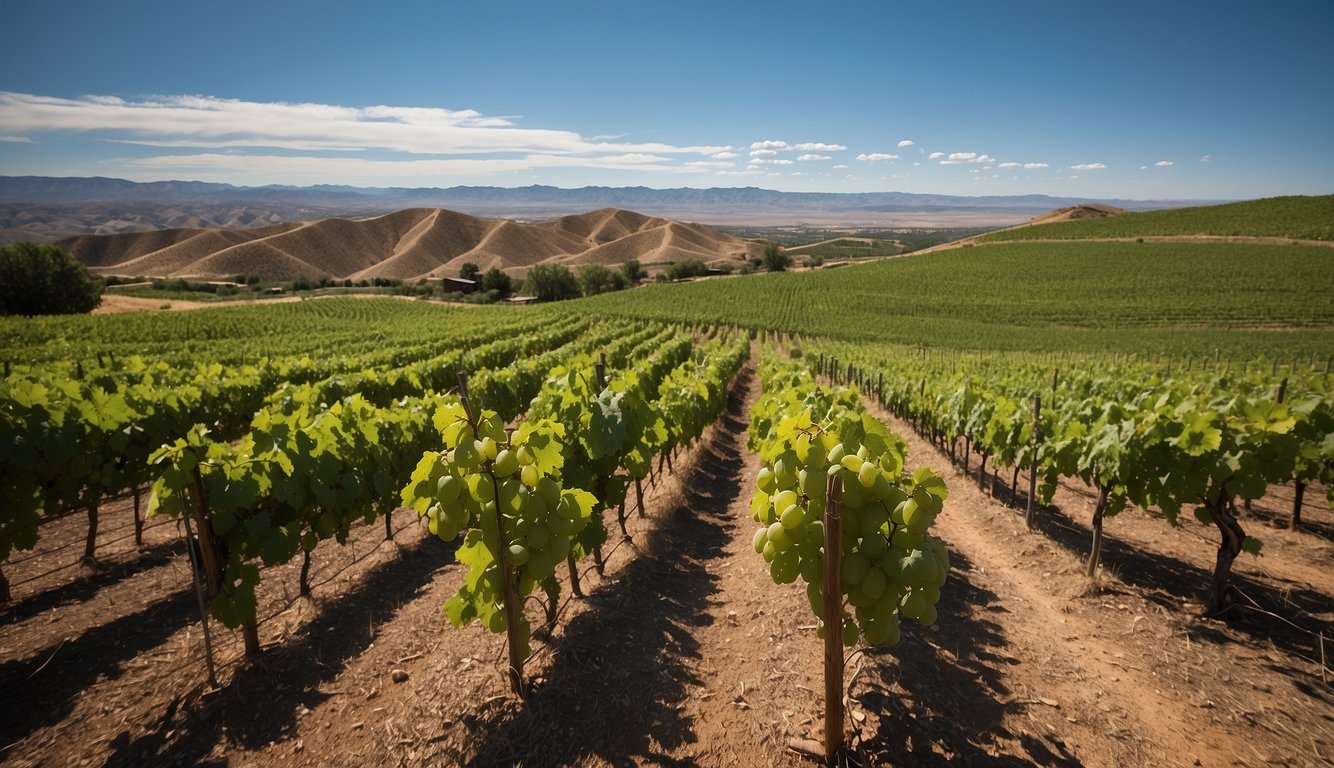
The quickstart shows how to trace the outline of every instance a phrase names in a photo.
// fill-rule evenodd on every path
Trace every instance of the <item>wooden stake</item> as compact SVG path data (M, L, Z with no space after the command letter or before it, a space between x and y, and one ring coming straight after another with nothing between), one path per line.
M1037 458L1038 448L1041 444L1042 440L1040 425L1040 396L1034 396L1033 423L1033 439L1034 449L1029 469L1029 487L1025 520L1027 528L1033 529L1035 525L1035 501Z
M826 761L832 764L843 750L843 671L841 561L842 557L841 478L836 475L829 478L827 486L827 499L824 523L825 553L823 581L824 649L825 684L824 751Z

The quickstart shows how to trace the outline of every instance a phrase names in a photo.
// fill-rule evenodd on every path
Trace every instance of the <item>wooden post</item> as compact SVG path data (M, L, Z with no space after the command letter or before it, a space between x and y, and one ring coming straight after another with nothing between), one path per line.
M1031 530L1035 525L1035 502L1037 457L1038 449L1042 441L1040 415L1040 396L1035 396L1033 414L1033 440L1034 448L1029 470L1029 484L1027 504L1025 518L1026 526Z
M87 507L88 529L85 544L85 550L82 562L86 565L94 564L95 556L96 536L98 532L100 499L101 495L99 491L94 491L93 498Z
M841 561L842 557L841 478L836 474L828 479L825 519L825 554L823 580L824 652L825 684L824 757L831 766L843 749L843 671Z
M136 547L143 547L143 529L144 525L141 513L141 491L137 484L133 489L134 511L134 525L135 541Z
M213 559L211 551L207 556L201 542L199 549L200 559L204 562L192 562L192 579L202 622L208 680L211 687L215 688L219 687L216 675L212 649L207 606L205 598L205 587L200 576L201 569L212 579L207 563ZM206 518L202 493L202 480L196 467L194 471L192 499L195 513ZM191 513L181 515L185 526L187 552L192 561L194 560L196 548L189 545L195 539L191 529ZM213 538L209 535L210 543Z

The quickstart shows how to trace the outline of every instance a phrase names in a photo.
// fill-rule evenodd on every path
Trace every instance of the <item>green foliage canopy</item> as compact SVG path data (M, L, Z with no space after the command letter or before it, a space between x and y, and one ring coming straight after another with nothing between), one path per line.
M19 315L24 316L89 313L100 304L103 284L91 277L83 265L53 245L22 242L0 249L0 315Z

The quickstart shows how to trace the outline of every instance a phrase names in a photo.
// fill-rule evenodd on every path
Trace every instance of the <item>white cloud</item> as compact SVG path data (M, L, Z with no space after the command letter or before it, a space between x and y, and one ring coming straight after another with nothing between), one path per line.
M740 156L735 152L729 151L717 152L710 157L715 160L729 160L736 159Z
M1004 162L1000 163L998 167L1004 169L1010 169L1023 167L1021 163L1015 162Z
M985 154L981 154L974 152L955 152L950 154L941 161L941 165L946 165L970 163L982 164L995 162L995 159ZM936 157L934 153L932 157Z
M30 137L15 135L0 135L0 142L15 143L25 143L30 144L35 143Z
M1007 162L999 163L997 167L1004 169L1024 169L1031 170L1047 168L1050 166L1046 163L1037 162L1021 163L1011 161Z
M749 152L750 158L772 158L777 156L778 152L772 149L754 149Z
M375 105L363 107L307 103L254 102L203 96L160 96L131 100L96 95L69 99L0 91L0 134L26 139L44 132L79 133L118 143L202 150L234 150L240 157L259 158L247 150L262 149L307 152L387 152L423 156L412 161L436 165L405 165L400 161L360 159L359 174L371 163L384 168L464 167L525 169L558 167L645 168L671 154L712 155L730 150L729 146L677 146L661 143L637 143L587 139L572 131L522 127L515 118L485 116L474 110ZM336 162L324 157L298 158L276 157L296 169L304 159L316 164ZM140 167L159 162L184 167L190 158L149 158L142 160ZM473 163L457 156L504 155ZM227 157L222 153L194 155L198 159ZM273 177L272 169L257 167L263 176ZM232 160L233 167L245 161Z
M945 153L937 151L932 153L928 155L928 160L935 160L940 159L945 157Z
M1148 166L1140 166L1139 169L1142 170L1148 170Z
M848 167L847 165L843 164L838 164L833 166L832 165L832 169L847 169Z
M819 161L832 159L831 156L815 154L804 154L797 157L797 161Z
M799 143L790 148L797 150L813 152L832 152L845 151L848 147L837 144L831 144L815 142L810 142L806 143Z
M1082 163L1069 166L1073 170L1102 170L1108 167L1102 163Z
M864 153L858 155L856 159L862 161L880 161L895 160L899 158L899 155L887 153Z
M1212 155L1206 154L1201 157L1199 162L1204 163L1208 163L1212 162Z
M909 147L914 146L915 142L911 140L906 139L898 142L898 148L905 148Z
M764 157L759 158L754 158L749 162L755 166L767 164L768 165L790 165L794 163L794 161L786 159L779 159Z
M1155 167L1166 167L1173 166L1175 162L1168 160L1162 160L1155 163Z
M727 161L692 161L684 163L685 167L702 169L725 168L735 167L735 163Z
M134 177L136 171L150 172L153 177L160 178L163 173L186 173L199 180L282 178L287 183L335 183L370 186L393 185L409 179L435 179L449 177L493 175L535 169L586 168L664 173L692 173L696 169L670 165L671 157L639 153L587 157L567 155L532 155L504 158L465 157L434 159L380 160L358 157L325 157L220 153L205 154L156 156L129 160L124 163L127 177Z
M778 140L766 140L752 143L749 147L753 150L787 150L792 148L787 142Z
M1040 162L1031 162L1023 164L1023 168L1029 170L1050 168L1049 163Z

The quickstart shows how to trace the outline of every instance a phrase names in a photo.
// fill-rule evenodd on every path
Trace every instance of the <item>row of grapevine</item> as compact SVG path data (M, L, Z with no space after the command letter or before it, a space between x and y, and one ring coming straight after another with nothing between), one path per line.
M249 432L238 442L211 440L202 425L151 456L157 477L149 513L192 517L198 528L212 614L229 627L243 626L248 653L258 652L255 590L261 575L259 564L269 567L303 556L301 594L306 594L310 554L319 542L332 538L344 544L353 523L383 517L389 536L389 515L398 503L399 491L434 438L430 428L444 410L459 402L456 396L426 390L404 395L404 382L442 384L439 372L427 372L405 379L396 371L366 372L354 378L296 386L285 384L253 418ZM551 354L582 352L588 339L568 340L569 329L487 344L465 354L463 360L496 361L558 344ZM462 371L455 355L439 363L457 378ZM624 334L635 326L612 323L606 332ZM588 335L594 343L606 338L601 329ZM629 337L644 338L644 332L632 332ZM331 391L342 395L330 402Z
M1151 373L1128 378L1114 367L1058 372L991 366L983 372L925 369L911 357L885 358L846 345L809 345L806 354L821 353L819 367L842 377L850 370L893 412L954 455L961 451L965 472L974 455L980 484L989 459L995 468L1026 469L1037 483L1029 499L1049 503L1061 477L1079 478L1097 491L1089 565L1091 575L1099 563L1103 520L1131 506L1157 510L1173 525L1184 510L1219 530L1220 542L1205 608L1212 612L1225 608L1227 583L1233 561L1243 550L1258 554L1261 542L1247 535L1238 519L1237 504L1261 498L1273 484L1328 482L1334 477L1334 401L1314 376L1303 381L1307 389L1279 385L1277 392L1244 377Z
M106 368L88 370L81 378L70 378L62 365L23 369L0 381L0 492L8 501L0 511L0 563L14 550L31 549L37 542L42 518L72 508L86 508L89 521L84 560L94 558L100 503L109 496L131 490L136 494L136 527L139 531L138 489L151 479L148 456L159 447L185 435L196 424L206 424L215 440L232 440L242 435L253 416L265 403L284 398L293 383L318 382L317 399L329 401L357 391L382 404L393 398L441 387L439 371L450 373L475 361L506 360L564 344L588 328L586 321L570 319L543 330L526 323L489 332L497 337L470 349L466 345L489 339L450 336L448 350L403 367L373 367L388 359L383 349L362 357L331 355L317 365L308 359L271 361L263 367L202 363L181 369L135 357L109 362ZM8 584L0 573L0 604L9 600ZM441 341L423 344L417 354L436 353ZM412 355L396 351L394 360Z
M764 462L751 503L751 516L760 526L754 534L754 549L769 565L770 578L779 585L804 580L811 609L817 619L817 632L825 641L825 760L833 759L842 749L842 646L854 646L861 636L871 645L891 646L899 642L901 617L929 625L936 623L936 607L950 562L944 545L928 532L948 493L944 482L927 468L907 472L904 441L866 412L855 389L821 386L801 365L771 357L761 365L763 395L753 408L749 430L750 444Z
M654 400L681 406L687 411L673 421L675 440L690 442L722 412L727 385L749 354L745 338L707 343L693 353L690 333L670 330L668 339L655 336L653 350L628 369L607 372L603 360L581 355L550 370L521 427L506 431L502 417L469 394L461 402L440 408L436 413L437 449L425 453L402 493L403 502L427 518L431 532L448 542L463 535L457 559L469 569L462 587L446 604L446 614L457 627L478 620L494 632L507 633L510 683L515 692L523 694L522 667L529 653L530 624L522 609L523 600L540 587L546 595L548 628L554 628L561 589L556 566L566 561L572 588L578 593L577 560L596 552L606 535L601 511L623 504L628 478L646 475L655 451L667 449L669 436L662 409L653 407Z

